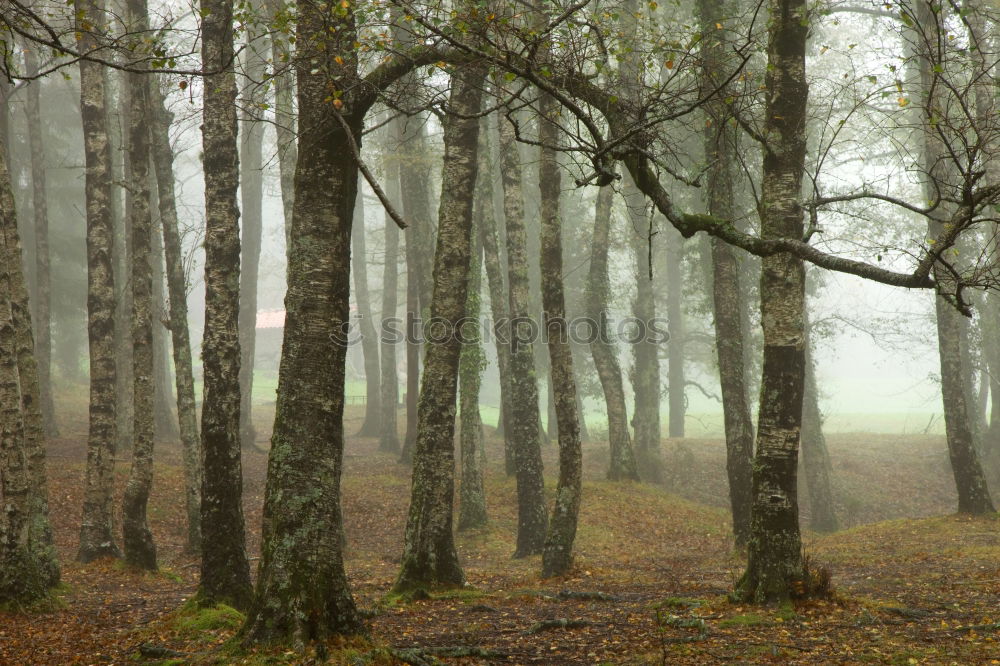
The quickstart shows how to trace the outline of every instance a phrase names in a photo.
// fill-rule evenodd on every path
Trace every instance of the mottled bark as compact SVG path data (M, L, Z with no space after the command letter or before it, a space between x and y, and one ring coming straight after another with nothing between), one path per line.
M7 160L7 144L0 144L0 486L3 490L3 505L0 517L0 602L16 605L33 602L46 596L50 587L58 583L59 574L48 521L44 458L44 435L38 400L38 381L31 342L31 326L12 186Z
M51 297L51 278L49 244L49 225L47 199L47 182L43 133L43 112L40 102L41 79L30 82L26 89L26 111L30 151L32 194L32 205L34 216L34 266L35 280L33 320L34 325L35 357L38 371L40 404L45 435L52 438L57 434L51 384L51 357L52 347L50 303ZM37 47L31 44L25 51L25 68L28 76L36 76L38 72L38 60Z
M349 588L343 564L340 483L344 443L343 416L350 287L350 239L359 168L350 157L350 141L359 142L366 109L354 100L358 64L352 46L356 33L351 12L332 15L308 0L299 0L296 44L302 56L296 67L301 140L295 176L295 191L284 334L279 372L277 400L264 499L261 560L253 601L240 635L246 643L280 643L298 645L334 634L360 632L362 623ZM340 98L342 118L351 133L337 120L329 101L329 89L348 91ZM324 64L316 70L310 60Z
M493 217L492 199L487 183L490 179L487 144L483 145L484 126L480 121L477 154L478 166L474 200L474 211L472 245L465 319L469 323L463 329L459 366L460 396L460 432L461 474L458 531L484 526L488 519L484 485L485 453L483 430L479 401L483 372L487 364L480 333L483 260L483 226L495 228Z
M380 342L380 405L381 413L378 426L379 449L384 452L398 454L400 450L398 431L397 409L399 400L399 387L396 367L397 359L397 342L389 335L380 335L383 329L379 326L379 333L372 332ZM385 251L382 284L382 306L381 317L383 322L396 317L398 301L398 267L400 234L398 228L387 212L384 217ZM389 158L385 170L386 193L392 202L400 201L399 172L398 162ZM402 128L398 120L391 124L391 137L395 142L401 138Z
M737 585L736 595L747 601L760 603L786 599L796 594L803 575L797 492L797 460L802 411L804 368L804 268L802 260L787 253L762 258L760 290L764 346L757 442L752 481L751 535L748 541L748 568ZM808 25L804 0L769 0L768 66L765 81L767 97L763 135L768 138L764 151L760 214L762 238L801 238L804 230L800 197L806 145L805 120L808 89L805 78L805 49Z
M425 364L420 393L417 442L414 451L411 501L406 529L401 570L395 584L396 591L428 585L462 585L465 581L455 548L452 527L454 484L454 438L459 361L462 348L458 327L466 313L473 234L472 214L477 172L478 119L474 117L480 110L484 73L478 68L462 68L453 73L449 109L454 113L445 120L445 148L434 267L431 319L445 322L449 335L435 336L428 331L425 344Z
M543 324L548 334L548 347L550 362L550 376L555 404L559 449L559 475L554 506L542 554L542 575L546 577L564 575L570 570L582 491L582 454L577 407L577 393L569 338L564 294L560 207L561 176L555 147L559 144L558 107L552 96L543 95L539 104L539 140L540 144L539 185L541 198L540 267L543 314Z
M804 395L802 421L801 442L803 465L810 507L810 529L819 532L834 532L839 528L835 512L831 478L832 471L826 442L822 427L823 418L818 403L819 395L813 351L813 335L807 312L805 323L805 358Z
M726 442L726 464L734 539L738 547L745 545L749 537L751 501L751 468L754 444L754 434L746 360L749 355L749 311L744 294L739 259L731 246L716 238L710 238L712 306ZM723 100L712 100L705 108L707 118L704 139L705 158L708 165L705 198L706 212L721 219L733 219L735 214L733 158L734 131L731 126L729 107ZM725 71L723 65L729 53L724 31L714 30L714 24L726 9L725 0L701 0L698 7L703 34L709 36L702 43L702 87L714 90Z
M256 331L257 297L263 223L262 211L263 189L263 170L262 151L264 124L258 117L264 112L264 90L261 83L266 69L266 46L256 28L247 29L244 53L245 76L241 93L242 116L240 121L239 171L240 215L241 230L240 245L239 301L239 347L240 351L239 382L240 399L239 424L240 440L242 449L260 450L256 443L256 433L253 421L253 389ZM260 2L251 2L250 7L259 11Z
M202 59L206 68L219 72L206 77L202 132L204 161L206 225L205 230L205 322L202 349L204 391L201 427L204 469L201 510L202 538L210 547L202 548L201 577L198 596L206 604L223 602L242 610L247 608L252 594L245 544L245 527L242 506L242 485L240 427L240 346L238 325L240 289L240 243L237 198L239 160L237 136L236 83L232 61L234 57L233 0L202 0Z
M166 267L169 304L169 329L172 340L178 422L182 449L185 480L185 502L188 524L188 549L193 552L201 552L201 489L203 478L201 444L198 427L187 304L187 284L174 189L173 158L169 137L169 130L173 115L165 106L165 100L158 83L154 81L151 85L151 112L153 116L151 135L154 168L157 176L158 198Z
M134 412L133 379L133 348L131 342L132 299L130 273L130 260L132 249L132 234L129 222L133 196L130 189L120 184L133 182L129 153L126 149L129 112L129 93L125 79L127 74L122 72L113 77L105 70L104 74L109 103L112 98L111 91L117 88L118 96L116 114L108 116L109 132L112 138L112 181L115 185L111 208L114 227L113 261L115 274L121 278L116 281L115 338L116 376L116 417L117 451L130 455L133 447L133 416Z
M151 258L152 254L149 167L150 161L148 83L146 74L126 73L129 99L129 111L127 127L128 155L132 179L130 183L131 205L128 221L132 242L129 264L132 303L131 328L133 384L133 433L132 462L123 500L124 557L127 564L133 567L152 570L157 568L156 549L147 520L147 507L153 480L153 442L154 438L153 401L154 366L152 336L152 300L153 296ZM132 30L141 31L148 29L148 14L145 0L129 0L126 4L127 23Z
M586 293L586 313L596 330L592 331L590 348L604 395L608 422L608 432L610 448L610 461L607 475L610 480L639 480L638 469L630 438L622 376L615 346L608 328L607 314L609 290L608 257L614 192L610 186L600 188L595 207L594 229L591 241L591 254Z
M963 358L964 321L961 314L941 295L935 295L935 307L945 427L950 459L958 496L958 512L976 515L996 512L994 507L976 447L972 424L975 406L971 404ZM920 1L915 9L916 29L926 32L917 36L917 57L920 87L925 104L921 110L923 129L922 162L925 196L930 201L936 201L942 190L946 192L958 184L961 177L940 136L934 117L941 112L943 100L938 99L941 86L933 59L937 54L928 52L927 45L938 43L944 32L942 10L935 11L928 2ZM947 285L952 277L946 268L936 262L932 274L937 283ZM933 239L942 233L944 224L928 216L928 232ZM942 201L939 214L953 215L957 212L954 204ZM961 261L961 255L948 258L954 261Z
M368 283L367 266L368 260L365 235L365 221L363 199L360 195L356 200L352 233L352 268L355 290L355 302L359 318L358 325L360 329L366 386L366 401L364 421L358 433L359 437L372 437L380 435L381 397L379 351L379 342L372 311ZM390 220L390 226L396 227L394 223Z
M99 64L80 60L81 110L84 140L88 283L87 297L90 381L86 476L79 548L76 558L85 563L104 556L120 557L121 553L115 543L113 523L113 501L114 469L117 438L116 425L115 283L112 253L114 234L112 211L112 153L107 121L105 76ZM77 0L75 7L80 20L86 20L91 29L76 28L80 50L90 51L95 45L94 33L103 30L105 16L103 0Z
M510 437L515 444L514 455L518 505L517 543L514 558L542 553L548 521L544 500L543 470L540 447L538 389L533 346L531 342L531 326L537 326L531 318L529 296L527 245L520 161L514 128L509 120L501 119L500 145L508 267L509 309L511 324L509 329L511 413L507 423Z
M427 141L422 119L418 116L410 119L406 125L399 149L401 196L403 212L412 225L407 231L406 248L408 292L408 327L412 326L413 320L429 313L432 279L430 262L433 256L433 218L429 177ZM421 350L418 342L407 342L407 371L406 430L400 462L411 463L417 437ZM411 301L409 283L412 279L414 283L413 305Z
M504 343L504 324L508 319L508 297L504 279L503 261L497 236L496 195L501 193L497 191L495 174L492 170L481 166L482 173L489 174L489 179L480 179L486 200L482 206L488 206L488 214L483 217L479 232L483 249L485 273L487 277L498 369L500 396L500 421L499 434L504 437L505 470L509 477L515 473L513 453L514 444L510 437L511 429L502 426L511 411L510 358L510 346ZM496 130L487 119L483 119L480 129L480 142L479 146L481 163L492 164L495 142L491 141L491 133Z

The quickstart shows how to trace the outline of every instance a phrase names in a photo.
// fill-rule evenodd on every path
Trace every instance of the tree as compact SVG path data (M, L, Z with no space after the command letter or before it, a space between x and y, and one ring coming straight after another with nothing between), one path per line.
M738 257L734 249L717 238L711 238L711 274L713 315L726 441L726 465L734 536L737 546L744 546L749 536L751 497L751 462L753 457L754 435L745 362L748 332L744 325L744 314L747 310ZM721 219L734 219L735 213L732 156L737 135L732 126L734 119L724 100L711 99L704 107L707 118L704 134L705 160L708 165L705 202L708 213ZM698 6L699 19L705 39L701 47L701 66L702 86L707 90L716 89L724 76L728 42L725 31L713 30L715 24L724 13L727 4L714 0L701 0Z
M524 557L540 553L543 549L547 526L540 445L538 395L528 295L528 263L521 173L514 125L507 119L500 122L500 145L508 267L509 323L507 335L510 348L509 372L511 397L510 436L514 444L514 457L518 504L518 524L515 557Z
M582 454L577 407L576 387L565 310L561 233L562 227L559 204L561 184L560 167L556 158L559 140L558 107L551 95L542 95L538 109L540 155L539 182L541 198L540 266L543 307L543 324L548 334L548 347L550 359L550 379L553 389L558 427L560 469L555 502L543 550L542 575L547 576L564 575L572 564L572 553L582 492Z
M188 524L188 548L193 552L199 552L201 547L201 498L203 478L201 441L198 426L187 303L188 286L185 271L174 187L173 154L170 144L169 129L173 115L166 107L164 95L158 83L154 79L150 84L153 121L150 127L154 169L156 173L169 302L169 317L168 328L171 334L175 376L177 411L185 478L185 493Z
M838 528L831 484L831 467L825 437L822 430L822 416L818 404L819 395L814 354L814 343L815 331L807 311L804 329L805 333L805 362L804 393L801 440L802 453L811 513L810 528L818 532L835 532Z
M132 194L128 225L131 233L132 245L129 261L132 304L131 335L133 354L133 399L134 403L132 463L123 501L124 562L133 567L152 570L157 568L155 545L147 522L147 506L153 479L154 410L153 397L154 370L152 332L152 304L151 229L149 164L150 160L148 81L144 73L128 72L126 78L129 96L128 135L128 155L132 179L130 190ZM128 0L126 7L127 22L131 29L143 32L149 27L145 0Z
M421 383L417 437L414 453L411 497L401 569L393 589L400 591L434 585L461 586L465 581L455 548L452 527L454 484L454 435L459 364L462 345L460 324L466 315L473 233L472 215L477 169L477 145L484 73L476 66L458 68L453 74L449 108L452 113L445 121L445 148L431 306L431 320L443 322L445 333L439 336L429 329L426 335L425 365Z
M939 42L945 38L944 7L933 5L927 0L918 0L915 9L916 56L919 75L919 89L926 101L921 110L923 142L921 156L925 195L928 201L938 200L948 223L931 215L927 216L927 228L931 238L939 236L950 226L959 228L968 223L966 210L949 201L941 201L949 190L965 186L971 176L961 173L961 165L948 157L959 151L953 144L960 141L947 111L946 91L940 89L947 84L944 67L951 67L941 53ZM975 445L972 426L974 410L966 383L968 375L963 365L963 338L967 337L964 319L943 294L937 294L935 306L946 434L952 468L958 493L958 511L976 515L996 512ZM936 283L949 283L953 278L948 267L934 263L933 273ZM938 128L939 116L943 115L945 121ZM988 127L976 127L984 135ZM960 246L953 252L960 255Z
M31 162L32 206L34 214L34 259L35 287L34 300L35 356L38 368L41 406L46 436L51 437L57 435L52 394L51 375L51 356L52 346L50 305L51 279L49 248L49 222L47 204L47 183L40 97L41 80L34 80L27 88L27 116ZM25 51L25 72L29 77L38 76L38 57L36 45L30 45Z
M379 357L381 362L380 395L381 414L379 421L379 449L388 453L398 454L400 450L397 417L399 394L398 380L396 366L396 341L386 334L377 338L382 342ZM398 296L398 275L399 231L391 217L386 213L384 222L385 250L382 286L382 316L383 322L396 316ZM387 184L387 194L392 201L399 201L399 164L389 159L385 169L385 177ZM397 120L391 123L391 138L397 141L402 137L402 128Z
M608 260L614 191L609 185L599 189L596 202L587 287L587 315L597 328L591 339L590 348L604 395L608 421L608 433L610 448L610 463L607 475L610 480L639 480L638 470L630 438L622 376L615 347L608 329L608 295L609 289Z
M204 161L206 225L205 238L205 324L202 354L204 373L204 395L202 413L202 443L204 462L201 511L202 537L207 545L202 551L199 597L206 604L225 603L239 609L247 609L251 596L249 565L245 548L245 528L242 507L242 481L240 427L240 346L238 326L240 287L240 261L239 210L236 198L239 181L239 159L237 142L236 85L234 66L233 0L202 0L202 63L213 74L206 76L202 132Z
M748 567L737 585L737 594L743 599L755 602L782 600L792 596L803 575L796 481L805 363L804 336L805 297L804 292L805 277L803 261L789 253L763 257L761 271L761 313L764 338L763 364L757 442L752 481L751 529L748 544ZM761 238L802 239L804 228L800 196L806 147L805 124L807 89L805 74L805 48L808 29L805 3L800 0L769 0L771 20L767 47L768 65L765 85L768 90L763 136L769 138L764 147L763 180L761 194Z
M264 78L266 63L266 44L252 25L247 31L244 55L245 78L242 93L242 112L239 151L239 181L241 230L239 260L239 352L240 438L242 449L258 450L253 420L253 388L256 340L257 295L263 225L262 208L263 186L263 171L262 150L264 125L258 117L264 106L264 89L260 83ZM251 2L250 6L255 12L261 9L260 2Z
M367 272L368 256L365 239L366 234L363 198L358 196L354 216L356 223L352 231L352 266L365 371L366 389L365 418L357 436L370 437L379 435L382 411L380 406L381 396L379 353L379 343L373 318L369 290Z
M104 556L120 557L113 531L113 500L114 468L117 439L116 425L115 282L112 255L114 232L111 205L114 196L112 182L112 153L107 124L107 99L104 74L101 65L87 60L80 60L81 110L84 137L88 275L88 329L90 364L89 423L85 491L78 560L85 563ZM81 50L91 50L104 26L105 12L102 0L78 0L76 7L79 22L85 20L91 29L78 25L77 38Z

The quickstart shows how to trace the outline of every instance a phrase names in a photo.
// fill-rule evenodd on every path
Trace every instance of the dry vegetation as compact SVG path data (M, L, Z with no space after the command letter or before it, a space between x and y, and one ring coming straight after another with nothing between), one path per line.
M408 469L376 451L375 441L351 439L347 451L344 492L349 574L360 604L371 611L369 638L328 645L327 654L240 654L228 642L241 621L237 612L224 608L199 611L183 604L196 588L197 559L182 551L184 533L179 452L162 445L150 513L162 565L160 574L135 574L110 561L83 566L72 562L77 536L84 457L83 420L51 445L50 467L53 517L65 571L59 606L22 614L0 614L0 662L13 664L188 663L398 663L448 662L573 664L588 663L990 663L999 654L1000 534L996 520L949 516L953 502L942 437L836 436L829 438L841 517L851 528L831 536L805 535L807 554L831 571L836 592L832 600L764 609L734 605L726 596L743 562L730 546L721 441L667 441L664 447L667 466L684 465L688 472L672 475L670 489L602 481L605 455L598 444L590 443L575 572L563 580L540 580L538 558L512 561L515 512L514 485L500 470L499 441L490 437L492 467L488 479L490 527L458 536L470 588L402 598L385 596L397 571L409 488ZM246 505L251 553L257 553L266 457L252 454L245 459ZM546 448L547 470L554 470L555 445Z

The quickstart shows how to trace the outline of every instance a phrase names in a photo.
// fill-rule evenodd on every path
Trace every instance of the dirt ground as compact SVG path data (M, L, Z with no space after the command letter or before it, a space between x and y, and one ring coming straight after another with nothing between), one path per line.
M996 519L953 516L955 500L942 437L846 435L829 438L838 515L845 529L831 536L805 534L805 551L812 561L830 570L836 592L833 599L762 609L732 603L727 596L742 568L742 555L733 551L728 518L723 443L709 440L664 440L665 485L605 482L607 454L600 442L587 443L585 492L573 574L563 579L541 580L539 557L512 561L516 513L514 482L502 475L500 441L489 437L488 527L458 535L458 546L470 587L414 600L386 596L398 567L409 488L409 469L376 450L376 441L351 438L345 456L344 489L348 573L359 605L370 612L370 636L325 646L328 663L496 663L577 664L834 663L955 664L1000 663L1000 533ZM185 550L180 452L168 444L158 445L155 487L149 513L162 570L154 574L131 573L115 561L75 564L85 456L85 421L63 425L63 436L51 443L49 465L52 517L64 571L58 607L22 614L0 613L0 664L247 663L320 663L315 652L276 651L242 654L228 642L241 620L234 611L198 612L183 606L195 589L199 561ZM245 508L252 565L257 563L266 454L245 455ZM545 449L548 490L554 488L555 444ZM265 444L270 415L264 408L257 414ZM129 464L124 459L118 465L120 494ZM354 433L360 424L353 413L346 430Z

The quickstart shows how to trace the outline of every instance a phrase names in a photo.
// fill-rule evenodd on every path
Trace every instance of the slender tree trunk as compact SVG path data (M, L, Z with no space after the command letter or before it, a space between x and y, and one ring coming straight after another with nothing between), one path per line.
M550 361L550 381L553 388L559 445L559 476L554 507L543 550L542 575L546 577L564 575L570 570L582 491L582 454L577 407L577 393L567 324L564 292L560 208L561 176L555 148L559 143L558 108L552 96L544 95L539 104L539 141L543 146L540 151L539 180L541 199L540 268L543 312L543 323L548 334L548 346Z
M51 357L52 347L50 301L51 295L51 277L49 247L49 224L47 204L47 183L40 97L41 80L34 80L27 87L27 120L31 160L32 197L34 217L35 290L34 311L35 356L38 368L41 409L46 436L53 437L57 435L51 383ZM37 48L33 45L25 49L25 65L28 76L35 76L38 72Z
M494 228L492 195L487 184L490 180L488 143L484 137L485 131L484 123L480 121L477 152L478 166L474 203L474 217L471 262L465 318L472 324L463 328L459 366L460 394L460 434L461 468L460 503L458 526L459 531L484 526L488 520L484 483L484 451L483 430L479 402L483 371L487 364L480 333L484 227Z
M151 131L153 162L157 177L159 207L166 265L169 302L169 329L172 339L178 421L185 477L185 501L188 523L188 550L200 554L201 542L201 496L203 477L201 444L198 427L187 304L187 284L174 189L173 156L169 140L169 129L173 115L166 107L163 94L157 82L153 81L150 85L153 120Z
M0 143L0 230L2 234L2 254L0 268L0 485L3 489L2 531L0 541L0 603L14 605L29 604L47 596L50 585L49 573L39 555L36 540L39 536L34 524L38 516L30 459L20 381L18 330L14 318L15 282L20 271L20 247L10 244L10 235L16 236L17 223L10 175L7 164L7 146Z
M358 196L355 204L354 221L352 232L352 264L356 298L355 300L358 311L366 382L366 404L364 421L357 436L363 437L372 437L380 435L381 399L379 348L379 342L372 311L368 285L367 268L368 258L365 239L365 220L363 198Z
M0 483L3 489L2 538L0 542L0 600L17 605L42 598L61 578L48 517L48 497L46 476L44 423L40 407L38 370L34 355L31 316L11 180L7 159L7 144L0 144L0 289L0 404ZM0 136L8 137L5 121Z
M179 439L178 422L175 410L170 360L171 354L169 332L163 323L167 317L167 297L165 285L165 256L162 235L162 214L153 216L151 232L152 253L151 251L152 266L153 306L151 312L153 331L154 385L154 431L156 440L173 442ZM154 154L153 175L151 183L151 208L154 203L158 213L163 207L159 200L159 192L163 189L156 175ZM155 119L149 128L151 145L154 140L152 134L155 128ZM149 103L154 104L155 98L151 83ZM156 112L155 106L151 106L150 115L155 118Z
M508 418L511 410L510 346L504 343L504 324L508 319L508 296L504 281L504 269L497 232L495 193L497 189L494 173L481 165L494 163L491 136L494 129L485 117L480 128L481 173L489 174L489 178L482 181L485 194L488 198L483 204L485 214L482 219L483 224L479 228L484 257L484 263L490 298L491 315L493 321L500 390L500 419L499 434L504 437L505 469L507 476L512 476L515 472L513 452L514 444L510 436L511 430L503 425L504 420Z
M206 77L202 133L204 161L206 217L205 248L205 323L202 350L204 373L204 393L202 413L202 442L204 461L201 513L203 542L199 599L207 604L224 602L239 609L247 609L251 596L249 565L245 548L245 528L243 512L240 428L240 345L238 328L240 285L240 245L237 194L239 170L233 40L233 0L202 0L203 30L202 59L205 67L221 71Z
M104 73L100 64L80 60L81 109L86 167L85 184L87 228L88 297L88 324L90 384L86 477L78 559L85 563L104 556L120 557L121 553L115 543L113 523L114 466L117 440L116 398L115 309L115 268L113 260L114 228L111 202L115 195L112 183L112 153L107 124L107 98ZM104 29L105 15L103 0L78 0L75 6L79 22L85 19L91 29L77 26L78 46L83 52L93 49L96 43L95 35Z
M828 533L838 530L838 522L835 514L831 478L831 466L825 438L822 428L823 420L818 401L818 388L813 347L812 331L807 312L805 322L805 368L801 444L807 491L809 495L811 513L810 528L818 532Z
M684 251L684 240L678 232L671 227L666 230L667 256L666 268L667 294L667 311L669 340L667 345L668 363L668 436L672 438L683 438L685 434L686 394L685 396L686 383L684 363L685 332L682 297L682 263Z
M359 144L366 108L355 100L358 65L353 44L357 36L350 7L342 14L332 14L307 0L300 0L297 6L297 46L304 51L296 71L301 137L325 136L323 142L304 138L298 147L285 324L278 383L277 401L264 500L261 559L253 601L240 635L245 643L305 643L339 633L356 633L362 629L362 619L355 606L343 566L340 484L344 442L343 420L346 352L349 320L351 226L358 181L358 166L350 157L352 141ZM330 88L343 91L340 120L331 111ZM312 40L315 34L329 35L323 43ZM343 64L333 62L335 53L343 58ZM310 58L324 65L314 70Z
M509 435L515 444L514 453L517 485L518 515L517 543L514 557L523 557L541 553L544 546L548 520L544 500L543 470L540 447L538 392L531 330L536 327L530 317L527 248L520 162L514 129L509 120L502 119L500 146L508 263L509 311L511 322L507 332L511 352L509 370L511 398L511 413L508 422Z
M401 161L400 172L401 194L404 213L414 226L407 231L407 280L414 282L413 302L411 305L408 285L407 330L413 332L416 322L429 312L431 295L430 291L432 279L430 262L433 255L433 217L427 164L428 154L425 132L420 117L415 117L406 126L400 151ZM419 388L420 384L420 346L413 335L409 335L407 345L407 368L406 433L400 459L407 464L411 462L417 437Z
M608 421L608 432L610 448L610 463L607 475L610 480L639 480L637 465L630 438L622 376L615 347L608 330L607 313L609 289L608 256L614 191L610 186L600 188L596 202L594 228L591 244L591 255L587 286L587 315L596 328L592 333L590 348L604 395Z
M264 123L256 118L262 112L264 97L263 81L266 65L265 44L261 44L261 37L254 28L246 32L245 64L246 76L241 94L243 111L241 121L239 158L240 208L241 235L240 241L239 306L239 344L240 354L239 377L240 405L239 418L240 440L242 449L261 451L256 443L256 433L253 421L253 389L256 331L257 297L263 223L262 210L263 188L263 170L262 151ZM258 10L259 2L251 2L250 6Z
M995 510L976 448L973 428L974 406L969 403L969 393L963 361L963 316L940 294L935 299L942 394L947 443L958 496L958 512L976 515L995 512ZM924 125L923 163L925 196L930 202L938 199L940 191L953 187L958 179L954 172L956 168L940 138L933 119L941 105L935 95L941 84L936 79L938 73L926 46L943 39L943 8L935 11L929 2L920 1L916 9L916 29L928 33L917 35L920 90L926 98L921 119ZM936 262L932 275L938 284L947 286L952 277ZM933 239L941 234L944 224L928 217L928 232ZM945 201L939 209L947 214L956 214L955 206Z
M113 253L115 273L121 277L117 282L115 322L116 386L117 450L130 454L133 448L133 420L134 416L133 375L133 348L131 341L132 296L131 292L130 259L132 252L132 233L129 222L132 208L132 195L129 188L121 186L122 196L116 189L112 198L112 217L115 227ZM126 141L130 102L125 72L112 79L105 71L106 90L111 90L111 80L117 81L118 94L117 117L108 119L112 136L112 183L134 182Z
M147 520L147 507L153 479L153 394L154 368L152 334L152 309L151 226L149 167L150 162L148 84L145 74L126 73L129 98L128 149L132 180L130 184L132 195L129 223L132 239L130 262L130 276L132 303L133 395L134 405L132 463L123 501L124 558L131 567L153 570L157 568L156 549ZM127 23L131 29L141 32L148 29L148 16L145 0L129 0L126 5Z
M290 44L286 36L276 32L270 38L272 61L274 69L275 130L286 245L286 254L291 250L291 227L294 203L294 182L297 159L296 124L294 109L294 75L291 70L292 56ZM265 0L265 7L269 24L274 25L285 18L285 3L281 0Z
M445 150L430 318L447 323L450 334L443 339L427 335L425 361L418 412L418 433L414 453L411 501L405 537L402 564L394 589L404 590L426 585L462 585L465 581L454 544L452 525L454 485L454 436L459 358L462 347L457 326L466 314L473 232L472 213L477 171L477 147L479 122L475 115L480 111L484 73L477 68L463 68L453 75L449 108L454 112L445 122Z
M382 284L382 307L381 316L383 323L378 333L372 332L381 343L379 358L381 365L380 389L379 450L389 453L398 454L400 450L397 415L399 398L399 390L396 363L397 342L386 328L385 323L396 317L398 302L398 267L400 232L390 215L386 212L384 220L385 251ZM398 204L400 199L399 164L391 158L387 158L385 169L386 192L392 202ZM397 146L402 137L402 128L398 120L390 124L390 141Z
M797 493L797 461L802 412L804 369L804 262L786 253L763 258L760 287L764 348L758 434L752 481L751 533L748 542L748 567L737 587L738 597L758 604L786 599L796 594L803 577ZM769 0L770 21L766 83L767 97L763 135L770 138L764 154L761 200L761 235L765 238L802 238L803 224L800 197L806 145L805 124L807 93L805 74L805 50L808 26L804 0Z
M638 340L632 344L634 364L633 383L635 406L633 417L635 440L635 452L641 477L649 481L659 483L663 478L663 463L660 453L660 368L656 332L650 328L655 322L656 314L652 276L652 247L653 237L649 219L645 213L645 199L632 182L630 177L626 177L626 200L631 226L629 237L636 258L637 280L637 292L633 307L633 315L642 327L637 333Z
M726 439L726 465L734 536L737 547L744 547L749 537L751 501L751 471L754 443L754 432L750 405L746 361L749 330L743 321L748 318L748 307L744 295L739 260L734 249L718 239L710 238L713 315ZM704 134L706 161L709 165L704 202L708 213L721 219L734 219L734 174L732 169L734 132L731 128L728 105L721 101L712 101L706 106L707 120ZM710 37L702 43L702 86L710 90L717 86L717 79L725 74L723 64L728 55L725 31L713 30L714 24L727 8L724 0L701 0L698 10L703 33Z

